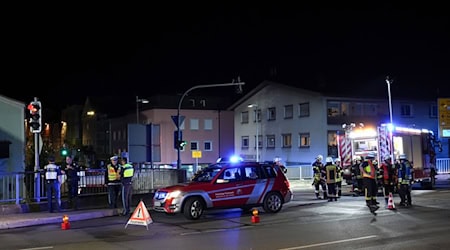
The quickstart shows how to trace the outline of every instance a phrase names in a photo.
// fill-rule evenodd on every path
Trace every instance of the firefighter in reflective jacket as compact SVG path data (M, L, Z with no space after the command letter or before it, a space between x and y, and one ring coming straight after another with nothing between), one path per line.
M340 158L336 158L335 163L337 170L336 188L337 193L337 197L340 198L342 193L341 189L342 189L343 174L343 170L341 165L341 161Z
M118 163L118 157L113 155L110 159L111 163L107 165L107 168L105 176L105 184L107 185L108 195L108 204L110 208L117 208L117 200L118 200L121 189L120 172L120 167Z
M333 164L333 160L332 157L327 157L326 160L325 168L326 174L326 181L328 193L328 200L329 202L334 201L332 200L337 201L336 183L337 177L337 169L336 165Z
M372 213L376 215L375 211L380 207L377 204L376 198L377 192L376 175L376 171L377 171L373 163L374 158L375 160L375 156L373 153L369 153L366 157L365 161L361 164L361 171L363 179L363 185L364 187L366 204L369 208L371 212Z
M379 173L381 177L383 190L384 200L385 198L385 205L387 209L388 205L389 195L394 193L394 189L396 184L396 177L397 173L395 165L392 164L391 157L390 155L386 155L379 169Z
M123 214L125 216L131 214L130 205L132 201L132 180L134 173L134 169L132 165L128 163L126 159L125 158L121 158L121 168L120 175L121 173L122 191L122 201L123 207L122 216Z
M322 188L323 198L327 200L327 191L325 179L325 169L323 163L322 165L323 156L319 154L316 158L314 163L312 164L313 168L313 175L314 179L312 185L314 186L315 190L315 194L317 199L322 199L320 196L319 191L319 187L321 187Z
M411 193L411 186L413 183L414 179L413 172L413 168L411 164L407 159L405 154L401 154L399 157L398 171L398 175L399 195L401 199L399 206L412 206Z
M361 172L360 167L360 165L362 161L360 156L355 156L353 159L353 164L351 168L352 180L353 196L359 196L362 194L363 188L363 184Z

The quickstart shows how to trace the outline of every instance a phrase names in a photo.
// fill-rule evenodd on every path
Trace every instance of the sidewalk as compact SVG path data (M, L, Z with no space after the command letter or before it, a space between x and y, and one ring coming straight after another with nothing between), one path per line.
M36 204L28 206L24 208L22 205L6 205L0 206L0 230L48 224L61 224L63 215L68 215L70 221L78 221L119 215L121 209L110 209L106 207L106 194L105 197L94 197L95 202L89 202L85 200L80 206L81 208L86 207L88 209L72 210L63 210L62 212L50 213L46 211L45 204ZM291 188L295 190L302 189L312 189L311 180L290 180ZM145 194L143 195L133 195L133 204L138 204L141 199L144 200L144 204L150 204L150 194ZM30 210L30 206L34 206L34 208Z

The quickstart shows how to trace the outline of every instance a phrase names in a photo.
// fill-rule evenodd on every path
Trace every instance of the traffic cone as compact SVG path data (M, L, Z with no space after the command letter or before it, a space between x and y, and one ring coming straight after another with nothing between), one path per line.
M251 218L252 223L259 223L260 221L259 215L259 211L256 209L255 208L252 212L252 220Z
M388 209L393 210L395 209L395 205L393 201L393 197L392 192L389 193L388 204Z
M64 215L62 219L64 221L61 224L61 228L62 230L66 230L70 229L70 224L68 215Z

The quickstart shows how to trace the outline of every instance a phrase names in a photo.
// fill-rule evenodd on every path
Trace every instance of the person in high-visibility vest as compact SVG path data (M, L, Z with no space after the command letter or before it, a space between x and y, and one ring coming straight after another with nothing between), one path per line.
M328 193L328 200L329 202L334 201L332 200L337 201L337 192L336 187L337 173L337 169L336 165L333 164L333 160L332 157L326 157L325 172L326 170L326 181Z
M323 158L323 156L322 155L318 155L315 160L316 161L312 164L313 170L313 181L312 185L314 186L315 194L317 199L322 199L319 192L319 188L322 187L323 199L327 199L327 191L325 177L326 177L325 168L322 162Z
M369 208L371 213L376 215L375 211L379 208L378 203L376 199L378 189L376 181L377 171L374 163L373 162L375 159L375 154L371 153L367 153L369 154L365 157L365 161L360 166L363 179L363 185L364 187L366 204Z
M388 208L388 203L390 193L392 195L393 195L395 190L394 190L396 182L397 171L395 166L396 165L392 164L392 160L390 155L386 155L385 157L384 155L384 160L381 165L379 169L379 174L381 175L383 190L383 192L385 200L385 207Z
M46 189L47 193L48 211L53 214L55 206L53 204L53 194L56 201L56 208L58 212L61 212L61 195L60 188L61 184L60 178L64 173L59 166L55 164L55 156L48 156L48 164L44 166L45 176Z
M128 163L126 159L125 158L121 158L121 169L120 171L122 187L122 200L123 208L122 215L125 216L129 215L131 213L130 206L130 205L132 201L132 192L133 190L132 181L134 174L134 169L132 165Z
M354 156L353 160L353 164L351 168L352 182L353 197L354 196L360 196L363 192L363 185L362 176L360 168L360 166L362 162L361 156Z
M110 208L117 208L117 201L119 198L120 193L121 189L120 172L120 167L118 163L118 157L113 155L110 159L111 163L107 165L106 171L105 174L105 184L107 185L108 193L108 204Z
M342 194L342 189L343 173L343 169L341 165L341 161L340 158L336 158L335 160L335 164L337 169L336 168L337 174L336 185L337 197L340 198Z
M411 163L407 158L405 154L401 154L400 156L399 154L398 175L399 195L401 199L399 206L412 206L411 193L411 187L414 181L414 171Z

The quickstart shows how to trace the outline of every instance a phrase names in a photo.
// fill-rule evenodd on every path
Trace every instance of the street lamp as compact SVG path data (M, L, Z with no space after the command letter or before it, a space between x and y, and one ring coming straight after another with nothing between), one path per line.
M150 102L148 101L150 100L144 99L140 99L137 95L136 98L136 120L137 118L136 123L139 124L139 103L145 104Z
M233 86L237 86L239 87L238 91L242 91L242 85L245 85L245 82L241 82L239 76L237 82L233 81L235 80L233 79L232 83L217 84L201 85L197 85L191 88L184 92L179 101L178 106L176 119L177 127L177 139L181 139L181 132L180 128L181 124L180 117L180 111L182 102L185 96L191 91L195 89L204 88L218 87ZM181 156L180 147L177 147L177 169L181 169Z
M390 147L391 155L391 161L393 164L394 160L394 156L393 139L393 130L392 132L393 125L393 121L392 106L391 95L390 86L393 82L393 79L392 79L388 76L387 75L385 80L386 80L388 91L389 110L390 120L389 133L391 145L389 145Z
M258 113L258 109L257 111L258 105L256 104L249 104L248 107L250 108L254 108L254 114L256 125L256 138L255 142L256 148L256 160L258 163L259 159L259 128L258 124L259 120Z

